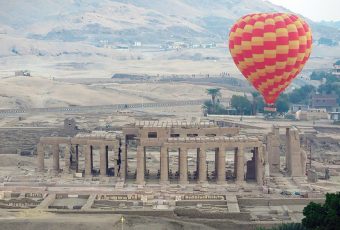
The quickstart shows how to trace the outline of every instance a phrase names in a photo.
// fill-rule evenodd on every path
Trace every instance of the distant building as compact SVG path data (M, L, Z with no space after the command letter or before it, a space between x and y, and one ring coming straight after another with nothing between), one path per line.
M328 95L320 94L316 94L312 96L311 101L311 107L316 109L320 109L324 108L328 110L326 111L332 111L333 108L338 106L337 103L337 96L335 95Z
M15 71L15 76L21 76L30 77L31 76L29 71L25 70L20 70L22 71Z
M336 107L338 108L333 108L332 112L328 113L330 114L330 119L334 121L335 122L340 122L340 107Z
M291 112L294 113L295 113L300 110L305 111L306 111L310 108L309 107L308 105L298 104L293 104L291 107Z
M134 47L141 47L142 46L142 42L138 41L135 41L134 43Z
M296 120L305 121L319 120L324 119L328 119L329 117L327 112L326 109L307 109L309 110L305 111L300 110L296 112Z
M333 65L333 69L332 74L336 76L340 77L340 60L338 61Z

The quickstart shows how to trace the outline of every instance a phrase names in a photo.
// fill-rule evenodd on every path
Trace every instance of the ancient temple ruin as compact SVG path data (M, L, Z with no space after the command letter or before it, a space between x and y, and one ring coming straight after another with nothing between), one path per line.
M241 184L252 180L259 185L265 185L265 178L271 174L280 172L280 151L279 128L273 126L273 131L264 137L241 135L239 127L220 127L211 123L201 124L145 122L124 127L121 132L102 132L80 133L73 137L42 137L37 147L38 171L43 172L49 171L56 175L62 173L67 174L75 172L88 178L97 176L101 178L112 177L126 182L131 181L137 184L143 185L148 182L149 177L154 179L152 183L166 184L175 183L183 185L191 183L203 184L208 183L215 183L221 185L228 183ZM286 164L288 175L295 177L303 176L305 172L306 157L301 153L299 135L297 128L286 127ZM157 173L152 177L147 164L147 149L152 149L159 158L159 162L152 166L157 169ZM226 158L226 153L233 155L233 169L227 171ZM44 160L50 151L52 158L52 168L47 168ZM94 163L94 151L99 152L99 167L95 170ZM170 153L175 153L176 161L170 161ZM80 165L79 155L84 156L84 164ZM189 157L189 152L194 152L194 156ZM268 167L270 172L265 172ZM170 170L170 166L175 169Z

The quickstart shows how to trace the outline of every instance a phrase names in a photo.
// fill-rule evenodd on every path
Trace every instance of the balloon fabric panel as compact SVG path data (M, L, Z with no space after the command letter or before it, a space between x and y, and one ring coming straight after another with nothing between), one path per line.
M269 14L265 13L253 14L247 15L238 20L236 24L231 29L229 37L229 49L235 63L241 72L246 78L263 96L267 104L273 104L279 96L289 85L297 75L301 72L311 53L312 45L312 35L311 30L307 23L296 15L280 13Z

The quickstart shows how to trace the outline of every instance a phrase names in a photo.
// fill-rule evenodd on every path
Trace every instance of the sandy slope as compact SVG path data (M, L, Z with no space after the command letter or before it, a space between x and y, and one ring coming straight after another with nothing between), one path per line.
M28 78L20 77L8 77L0 80L0 108L3 109L7 108L30 107L51 107L77 105L102 105L122 103L135 103L139 101L138 96L131 96L124 94L124 95L116 91L101 89L92 89L84 85L74 84L59 82L50 79L38 77L32 77ZM144 101L148 103L148 100Z

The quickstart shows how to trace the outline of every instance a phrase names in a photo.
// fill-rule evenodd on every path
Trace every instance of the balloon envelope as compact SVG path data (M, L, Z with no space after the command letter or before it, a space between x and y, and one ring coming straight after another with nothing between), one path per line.
M312 44L312 35L311 30L307 23L296 15L283 13L260 13L247 15L238 20L231 30L229 37L229 49L236 65L249 82L260 92L268 104L273 104L279 96L289 85L296 76L300 73L311 54Z

